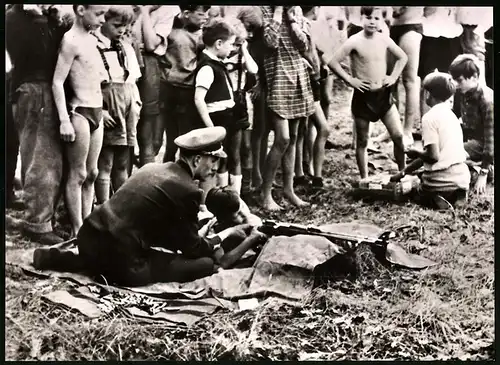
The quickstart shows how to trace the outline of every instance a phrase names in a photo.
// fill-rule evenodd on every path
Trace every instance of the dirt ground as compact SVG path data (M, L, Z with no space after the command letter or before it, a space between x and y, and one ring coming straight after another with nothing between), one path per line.
M91 321L42 301L41 296L48 291L68 285L56 279L44 280L26 276L17 268L6 265L5 302L6 306L5 351L7 360L127 360L131 359L210 360L230 359L237 360L269 359L274 360L341 360L402 359L424 360L441 359L495 359L494 320L494 212L493 187L489 187L485 197L471 197L469 206L454 213L427 210L410 203L363 202L355 200L347 194L352 180L358 177L354 154L351 148L351 127L349 107L349 93L342 84L336 83L330 124L336 148L327 152L324 175L332 185L325 191L311 195L299 194L313 205L302 209L289 208L284 212L266 215L255 207L250 208L265 217L282 221L321 225L328 223L361 220L389 229L409 225L398 237L407 249L439 262L438 266L418 272L382 267L367 268L356 282L337 282L318 288L297 307L273 303L249 312L235 313L220 311L190 328L174 330L117 317ZM23 239L15 229L6 228L6 250L34 245ZM21 212L7 211L7 218L20 216ZM278 202L285 204L278 189L276 194ZM378 133L383 128L379 122L375 129Z

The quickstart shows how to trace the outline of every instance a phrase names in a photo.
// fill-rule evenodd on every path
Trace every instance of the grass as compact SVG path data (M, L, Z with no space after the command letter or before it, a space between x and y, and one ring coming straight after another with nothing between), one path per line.
M333 141L341 147L327 152L324 176L330 178L332 186L324 193L304 197L313 203L310 207L266 215L253 207L261 216L284 221L319 225L333 222L368 221L388 229L409 225L407 229L399 231L399 239L409 251L420 249L420 254L439 262L438 266L419 271L400 270L389 267L365 265L357 281L334 282L316 289L296 307L271 301L253 311L240 313L220 311L189 328L169 328L159 324L146 324L112 314L105 319L91 320L43 301L41 297L45 292L70 285L57 279L41 280L26 276L17 268L10 266L5 267L6 281L6 359L13 360L225 360L249 360L260 359L283 360L348 360L405 359L420 360L495 359L494 320L494 211L493 187L489 187L486 196L471 198L469 206L455 213L426 210L411 203L394 204L382 202L366 203L354 200L346 194L351 181L358 176L354 154L350 148L351 130L348 92L337 83L330 121ZM12 229L7 229L8 248L33 246ZM7 211L8 217L19 217L19 212ZM383 129L378 122L376 130ZM279 190L276 195L281 203Z

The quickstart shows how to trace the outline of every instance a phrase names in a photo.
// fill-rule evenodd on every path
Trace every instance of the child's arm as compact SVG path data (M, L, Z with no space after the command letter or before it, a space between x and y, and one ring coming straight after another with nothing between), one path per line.
M390 181L392 182L396 182L401 180L405 175L410 174L418 169L423 166L423 160L419 158L417 158L417 159L413 161L408 165L401 171L391 176Z
M258 66L251 55L250 54L248 50L248 44L245 40L241 47L243 55L243 59L247 72L251 73L252 74L257 74L258 70Z
M388 50L395 56L396 60L393 70L390 76L386 77L383 84L385 86L391 86L395 84L400 76L408 60L408 57L404 51L389 37L385 37L388 43Z
M273 49L277 49L279 44L279 30L281 26L283 18L283 6L275 6L273 15L267 8L271 7L262 7L263 13L263 35L264 43L269 47Z
M349 85L354 88L362 92L369 90L370 86L368 82L360 80L348 74L342 67L340 62L350 55L354 48L354 37L351 37L335 52L332 58L329 62L325 62L328 66L331 69L343 80Z
M201 118L206 127L212 127L214 126L209 114L206 102L205 103L205 98L208 90L203 87L197 86L195 89L195 94L194 99L196 107Z
M194 101L199 114L204 124L208 127L212 127L214 126L209 114L207 105L205 99L208 91L213 83L214 79L214 74L212 68L209 66L203 66L198 72L196 76L195 85L195 90Z
M494 111L493 98L487 98L480 104L480 115L483 122L484 129L483 156L481 168L488 169L493 162L494 154Z
M52 88L54 99L60 122L60 132L62 140L66 142L73 142L75 139L75 132L68 113L64 88L64 83L68 76L77 53L77 47L64 37L62 41L53 78Z
M300 7L296 6L292 6L287 10L287 14L290 24L291 36L298 51L303 53L307 51L309 46L309 38L310 36L308 32L307 27L304 26L305 22L300 19L302 16Z

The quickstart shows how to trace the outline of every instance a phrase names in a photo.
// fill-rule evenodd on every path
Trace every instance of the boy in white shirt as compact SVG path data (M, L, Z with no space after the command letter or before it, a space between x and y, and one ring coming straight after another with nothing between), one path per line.
M421 177L421 188L420 195L421 203L428 206L440 208L447 208L452 205L466 200L470 182L470 173L468 167L465 163L466 159L466 154L463 144L463 135L459 120L453 112L449 101L454 95L456 88L450 74L439 72L434 72L425 77L423 84L427 104L432 108L422 117L422 136L424 151L413 149L407 151L408 157L417 159L404 169L392 177L391 181L398 181L407 174L412 172L424 165L424 171Z
M136 130L142 104L136 82L142 76L136 54L131 44L122 40L125 32L135 19L133 7L129 5L115 5L110 7L105 16L106 21L99 30L95 32L98 42L97 46L110 81L103 84L103 106L104 132L103 145L98 162L99 173L95 184L97 203L101 204L109 199L110 189L110 183L114 192L122 185L129 176L128 169L130 156L129 149L134 146L136 135Z

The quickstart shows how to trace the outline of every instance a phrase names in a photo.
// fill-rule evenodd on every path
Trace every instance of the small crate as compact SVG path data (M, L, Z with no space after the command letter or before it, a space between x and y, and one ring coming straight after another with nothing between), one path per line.
M360 181L358 185L354 187L353 193L359 197L374 198L398 201L402 200L406 196L417 189L420 184L420 180L418 176L410 175L406 176L398 182L391 182L390 179L391 175L387 174L377 174L379 175L374 175Z

